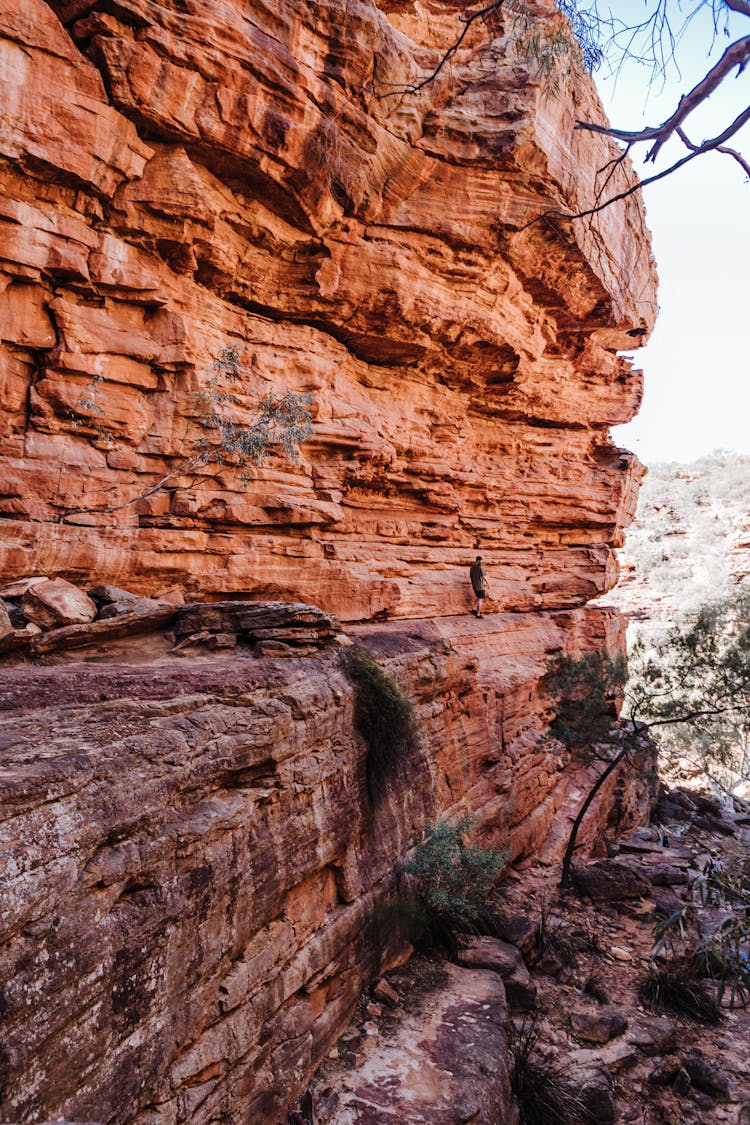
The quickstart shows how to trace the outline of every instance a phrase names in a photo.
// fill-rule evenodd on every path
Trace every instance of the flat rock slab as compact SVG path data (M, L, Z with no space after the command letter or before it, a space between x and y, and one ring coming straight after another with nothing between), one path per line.
M573 879L579 890L595 901L617 901L647 897L650 893L650 885L639 871L631 865L607 859L586 865L575 866L573 873Z
M508 1016L503 984L496 972L468 969L446 964L445 977L436 988L420 996L400 1017L397 1025L372 1046L366 1047L362 1063L336 1083L340 1103L326 1125L458 1125L467 1121L475 1125L516 1125L517 1115L511 1102L507 1058L506 1028Z

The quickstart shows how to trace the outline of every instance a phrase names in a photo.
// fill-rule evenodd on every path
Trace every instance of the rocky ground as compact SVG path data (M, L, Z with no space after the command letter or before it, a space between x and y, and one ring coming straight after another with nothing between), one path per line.
M502 938L474 938L458 957L464 967L418 955L385 976L363 1000L354 1023L339 1041L291 1122L324 1125L405 1125L468 1122L509 1125L516 1121L516 1106L500 1097L507 1088L507 1065L497 1048L503 1032L488 1017L498 1003L495 982L502 978L515 1032L536 1034L535 1060L552 1064L580 1093L591 1123L635 1122L646 1125L728 1122L746 1125L750 1120L750 1010L723 997L720 1023L707 1027L670 1012L648 1010L639 1000L639 985L654 961L654 928L658 920L686 904L686 945L693 945L725 919L701 901L697 889L709 863L726 865L747 855L750 821L744 811L730 816L712 801L677 790L659 804L658 822L620 841L610 857L579 869L579 890L561 899L557 888L558 870L533 864L510 872L501 894L505 921ZM446 1024L463 1030L446 1049ZM452 1077L453 1103L445 1102L446 1069Z

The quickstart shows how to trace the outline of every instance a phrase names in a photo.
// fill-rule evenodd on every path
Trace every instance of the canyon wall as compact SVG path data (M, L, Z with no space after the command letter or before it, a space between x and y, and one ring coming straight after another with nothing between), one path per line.
M608 440L608 426L630 419L641 399L640 375L615 353L638 345L655 315L654 277L640 204L633 196L587 221L531 220L550 207L583 208L592 202L599 168L613 155L607 141L573 129L576 119L602 116L591 85L582 80L556 97L546 96L500 26L479 28L437 79L412 95L403 91L430 72L460 29L454 2L175 3L3 2L0 239L0 396L5 420L0 447L1 574L9 577L53 571L73 580L109 579L148 594L176 581L193 593L240 591L259 597L301 598L351 621L466 612L465 564L481 546L501 609L570 608L603 591L615 579L611 545L633 510L637 466ZM204 441L207 403L232 392L234 417L252 420L262 399L283 389L312 395L314 433L296 463L276 454L262 466L208 465L146 494ZM224 349L235 350L241 370L237 379L213 366Z
M283 1125L295 1097L348 1023L364 984L403 948L390 940L394 923L376 909L409 848L439 816L473 813L489 838L508 847L515 858L535 855L592 777L549 744L538 743L548 706L538 692L545 646L564 647L570 635L587 628L589 645L614 640L615 613L571 611L552 623L524 614L511 630L504 614L466 623L463 634L438 622L362 626L357 638L377 656L414 703L421 748L392 762L367 786L364 742L354 731L352 690L335 643L314 655L273 660L243 655L133 662L5 668L0 675L0 758L3 786L0 835L3 870L0 969L0 1120L31 1124L50 1119L167 1125L227 1122L233 1125ZM637 822L648 802L650 784L633 773L608 786L585 822L582 844Z
M609 440L609 426L631 418L641 399L641 376L619 353L643 342L655 314L655 279L642 209L634 195L582 222L542 212L589 208L612 147L573 126L602 112L588 79L565 80L559 96L547 96L499 17L478 25L434 80L417 89L461 31L456 0L163 0L0 0L0 409L0 572L4 579L51 573L85 585L113 581L145 595L177 583L188 597L305 600L339 616L349 632L379 655L416 705L422 748L372 806L364 781L364 746L352 727L352 694L336 649L273 661L249 651L179 660L166 649L99 650L0 668L3 863L2 1113L30 1125L53 1115L146 1125L276 1122L350 1015L361 986L387 957L368 921L401 856L439 815L473 812L485 837L508 845L513 857L556 856L587 775L541 739L550 711L541 683L550 653L623 647L619 614L585 605L616 580L613 549L632 515L641 467ZM196 463L216 409L250 423L267 395L310 394L313 432L294 461L274 449L262 464ZM586 827L589 848L610 828L643 815L643 789L633 776L606 791ZM472 619L466 567L480 549L491 578L490 616ZM633 182L623 163L617 185Z

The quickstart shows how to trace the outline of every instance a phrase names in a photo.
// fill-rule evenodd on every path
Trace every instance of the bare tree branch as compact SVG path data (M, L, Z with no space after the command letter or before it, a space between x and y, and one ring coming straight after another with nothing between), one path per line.
M565 212L555 208L548 209L529 221L519 228L519 233L527 229L535 223L543 219L554 217L570 220L590 217L616 202L622 200L639 191L643 188L664 178L697 157L711 151L726 152L738 159L745 170L749 170L746 162L736 151L725 149L724 142L750 121L750 105L721 134L696 146L692 146L692 151L660 172L631 184L628 188L589 208L578 212Z
M458 52L472 25L478 20L483 20L501 8L503 0L492 0L489 4L469 15L459 15L459 20L464 23L464 27L457 39L441 57L436 67L429 75L419 82L411 85L393 85L389 91L378 94L372 88L370 92L378 99L405 93L416 93L434 81L451 58Z
M654 144L646 155L645 160L653 162L664 144L676 131L695 108L707 99L710 95L735 68L741 73L750 58L750 35L728 46L722 57L690 92L682 97L674 113L661 125L648 127L638 131L629 131L582 121L576 121L576 128L607 135L632 144L652 140Z
M716 147L716 151L724 154L729 155L737 161L750 179L750 163L737 150L721 145ZM697 150L699 146L694 145L688 138L682 129L680 127L675 131L686 147L693 151Z

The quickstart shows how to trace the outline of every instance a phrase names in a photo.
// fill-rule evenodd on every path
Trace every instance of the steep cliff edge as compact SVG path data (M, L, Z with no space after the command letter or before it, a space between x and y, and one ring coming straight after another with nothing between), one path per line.
M477 34L445 74L416 94L384 95L426 73L456 36L456 4L294 3L123 4L4 2L0 266L3 410L0 570L7 576L54 572L83 580L107 578L149 593L176 580L196 592L239 590L312 602L348 620L461 613L466 607L463 566L480 543L503 609L574 607L612 583L611 546L634 504L634 460L609 444L608 427L631 417L640 399L640 377L615 351L639 344L654 315L654 276L640 204L632 197L589 222L524 224L551 205L585 206L611 150L604 141L573 130L576 117L601 114L588 81L556 98L545 97L501 32ZM313 394L314 436L298 465L274 457L247 482L231 465L138 500L199 442L213 360L226 346L236 349L244 375L235 390L248 410L280 387Z
M423 750L374 812L364 786L364 747L352 727L352 697L335 649L276 661L244 654L179 661L165 651L146 657L107 651L0 669L4 940L0 1101L6 1118L30 1123L52 1115L144 1124L282 1121L289 1099L327 1050L380 956L366 924L372 904L404 852L439 814L473 811L486 835L509 844L514 857L556 850L581 777L538 739L548 715L540 684L550 652L623 646L618 614L585 606L615 580L613 548L634 507L639 465L609 441L608 426L631 418L641 398L640 374L616 354L643 341L655 313L654 276L640 205L633 196L586 223L528 222L550 206L585 207L611 151L603 140L574 131L574 120L601 112L587 80L547 99L501 27L472 39L437 80L415 93L393 93L428 74L457 33L455 0L189 2L0 0L0 409L0 571L4 578L55 573L85 584L114 581L144 594L178 582L189 595L306 601L334 613L384 661L417 705ZM228 463L153 488L199 445L219 354L232 348L242 372L228 387L248 418L264 396L288 389L312 395L313 435L296 463L275 455L248 474ZM588 826L591 845L610 816L626 824L637 816L638 786L630 778L601 802ZM490 574L493 614L471 619L466 567L479 547Z

